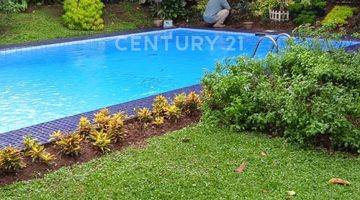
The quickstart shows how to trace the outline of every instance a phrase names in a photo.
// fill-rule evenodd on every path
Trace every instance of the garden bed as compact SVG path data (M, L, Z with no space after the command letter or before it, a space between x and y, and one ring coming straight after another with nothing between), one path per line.
M0 185L4 185L19 181L28 180L42 177L49 172L54 171L62 167L86 162L95 158L99 157L104 154L97 148L92 145L88 140L84 140L82 143L81 155L74 157L64 156L59 153L59 149L51 143L45 145L47 151L56 156L56 159L49 165L39 162L32 162L31 158L26 158L25 161L27 167L19 171L0 175ZM186 115L181 117L175 121L166 120L164 124L160 126L156 126L150 125L145 128L142 122L141 122L136 118L132 118L125 121L124 130L126 134L125 138L121 142L115 143L110 146L110 151L119 150L132 145L141 148L146 147L146 139L153 136L163 135L163 134L183 128L196 123L200 120L201 112L197 112L190 115Z

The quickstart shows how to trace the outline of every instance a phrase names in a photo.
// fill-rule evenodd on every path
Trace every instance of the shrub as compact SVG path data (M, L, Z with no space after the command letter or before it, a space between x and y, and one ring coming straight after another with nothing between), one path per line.
M162 126L160 125L164 124L164 117L160 116L157 117L156 116L152 122L153 125L158 126Z
M347 24L347 19L353 16L354 12L355 9L348 6L335 6L327 15L323 21L322 22L323 25L328 26L343 26L343 25Z
M168 101L165 96L160 95L158 96L156 96L153 103L152 107L152 111L155 116L164 116L167 108L169 105Z
M208 2L208 0L200 0L197 2L196 9L197 11L203 13L205 10L206 6Z
M300 13L299 13L295 19L293 20L296 25L309 24L314 24L316 21L316 13L312 11L304 11Z
M104 22L102 18L104 5L100 0L64 0L64 9L65 13L63 17L65 24L69 29L82 30L102 30L104 27Z
M181 109L180 109L175 105L170 105L172 106L168 106L166 109L166 113L165 113L168 119L173 120L175 120L181 117Z
M190 114L193 113L198 110L201 104L201 100L199 95L194 92L190 92L187 96L185 102L185 111Z
M91 123L88 119L88 118L82 116L79 121L77 130L81 135L85 136L89 135L92 129L92 127Z
M91 140L92 140L92 144L98 148L103 152L109 151L109 145L110 145L112 141L111 139L111 135L107 133L102 130L98 131L93 131L90 136Z
M23 12L24 11L27 9L28 5L26 0L3 0L5 1L0 1L0 12L11 13Z
M25 167L26 166L24 162L23 161L22 156L20 150L17 149L10 146L0 150L0 172L13 172L21 169Z
M141 122L146 123L150 122L152 119L152 112L148 109L145 107L143 108L137 109L136 112L137 117Z
M127 117L123 114L121 113L117 113L113 115L112 115L109 121L107 132L111 137L114 142L117 142L124 138L125 134L123 129L124 127L124 119Z
M154 14L162 19L172 19L174 20L181 19L179 20L184 19L187 17L187 10L186 5L187 5L186 1L182 0L162 0L161 4L159 9L152 9L154 10Z
M296 25L299 25L308 23L313 24L316 20L317 16L323 16L325 12L326 2L327 4L326 0L294 0L294 3L289 6L289 9L291 17Z
M50 164L51 161L55 160L55 156L46 151L44 146L39 144L37 140L32 138L31 136L26 136L24 139L23 143L25 147L24 152L24 154L32 159L32 162L38 161L43 162L47 164Z
M97 114L96 112L94 116L95 128L98 130L106 130L109 124L110 118L111 118L109 110L105 108L105 109L100 110Z
M185 106L186 99L187 95L185 93L181 93L176 95L175 96L173 102L175 106L181 109L182 110L184 110Z
M84 139L82 135L79 134L81 133L75 132L68 134L64 134L64 133L60 131L57 131L52 134L52 140L55 140L55 145L59 148L61 153L66 156L76 156L80 154L81 150L81 143L83 140Z
M240 58L235 65L223 66L218 66L215 72L206 76L203 80L204 90L204 118L210 120L227 125L234 129L250 131L261 131L284 136L291 141L307 145L312 144L320 137L328 137L334 147L352 149L360 152L360 132L359 128L360 112L359 104L360 100L360 73L360 54L347 54L341 50L326 52L304 45L293 45L281 55L268 57L262 61L245 58Z

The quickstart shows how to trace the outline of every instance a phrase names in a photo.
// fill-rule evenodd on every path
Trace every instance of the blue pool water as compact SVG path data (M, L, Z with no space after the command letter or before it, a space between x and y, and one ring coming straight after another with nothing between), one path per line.
M161 31L124 36L120 36L67 43L11 50L0 51L0 133L92 110L191 85L198 84L205 72L213 70L216 62L225 60L225 58L251 54L259 38L249 33L222 32L186 29L173 29ZM200 46L202 50L196 47L192 48L190 42L191 36L198 38L217 39L213 45L206 41ZM261 46L257 54L260 58L265 56L271 46L270 41L265 41ZM145 35L150 40L152 44L157 43L157 49L150 45L146 48L147 41ZM188 49L184 48L188 42ZM118 48L125 48L129 50L122 50ZM134 49L130 51L132 44Z

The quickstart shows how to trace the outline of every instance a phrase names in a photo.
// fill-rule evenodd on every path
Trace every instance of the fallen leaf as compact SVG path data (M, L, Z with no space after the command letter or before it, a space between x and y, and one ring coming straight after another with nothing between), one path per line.
M288 196L293 196L297 193L295 191L287 191Z
M261 156L265 156L263 157L267 156L267 153L264 151L262 151L261 154Z
M329 180L329 183L333 184L344 185L350 185L350 182L339 178L333 178Z
M247 162L248 161L244 161L239 167L235 169L235 172L238 173L243 173L246 168Z

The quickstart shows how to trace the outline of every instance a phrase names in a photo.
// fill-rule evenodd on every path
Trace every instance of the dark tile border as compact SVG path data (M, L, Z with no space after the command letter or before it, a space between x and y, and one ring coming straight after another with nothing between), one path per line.
M282 33L286 33L291 34L291 31L284 31L274 30L274 32L269 32L249 30L241 28L234 28L230 27L222 28L203 27L195 26L178 26L180 27L175 27L167 29L159 28L155 28L153 27L149 28L137 29L125 31L121 31L109 33L104 33L75 37L63 38L51 39L40 41L29 42L20 44L0 45L0 51L20 48L33 47L37 46L54 44L59 43L72 42L91 39L96 39L101 38L118 36L131 34L142 33L157 31L174 29L183 28L199 30L218 31L224 31L250 33L264 33L274 35ZM351 52L360 51L360 46L359 48L357 43L356 45L351 45L344 50ZM344 40L352 41L356 42L360 42L360 39L353 37L349 35L345 36ZM352 50L347 50L348 48Z
M10 145L14 147L21 148L24 146L22 144L24 136L31 135L35 138L41 143L44 144L48 143L50 136L53 132L57 130L68 131L72 131L76 129L80 116L85 116L92 120L95 113L99 111L100 109L95 110L79 114L62 118L47 122L16 130L15 130L0 134L0 149ZM124 112L130 116L134 114L134 109L141 107L146 107L150 108L153 100L158 94L147 97L111 106L107 107L111 113ZM199 84L191 86L166 92L161 94L171 100L175 94L178 94L183 92L188 93L192 91L199 93L201 92L201 86Z
M125 31L121 31L108 33L92 34L83 36L79 36L64 38L46 39L46 40L27 42L18 44L0 45L0 51L3 50L9 50L19 48L33 47L37 46L54 44L59 43L72 42L91 39L95 39L109 37L125 35L139 33L144 33L154 31L164 30L165 29L155 28L144 28L142 29L137 29Z
M15 130L0 134L0 148L10 145L21 148L23 137L30 134L42 143L47 143L50 135L55 130L71 131L76 128L78 121L81 116L86 116L93 120L93 114L99 110L96 110L87 112L51 121L16 130ZM36 46L53 44L65 42L70 42L108 37L138 33L145 33L147 32L165 30L158 28L145 28L147 29L142 29L100 34L77 37L54 39L42 41L31 42L23 44L5 45L0 45L0 51L5 50L9 50L19 48L32 47ZM126 112L127 114L132 115L135 107L151 107L151 102L156 95L148 97L108 107L112 113L120 111ZM243 29L227 28L219 29L215 29L208 27L177 27L180 28L184 28L200 30L221 31L243 32L248 33L257 33L254 31ZM202 86L198 85L187 87L163 93L161 93L170 99L176 93L193 91L200 92ZM345 48L346 51L353 52L360 50L360 44L356 44ZM277 31L266 34L278 34L282 32L275 32ZM360 42L360 40L348 38L348 40L351 40ZM171 29L177 29L175 27Z

